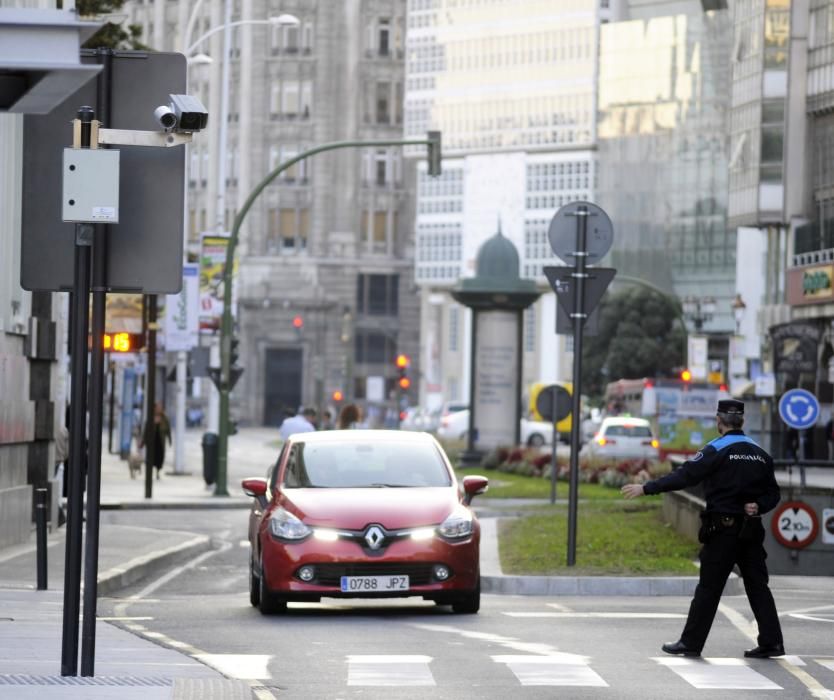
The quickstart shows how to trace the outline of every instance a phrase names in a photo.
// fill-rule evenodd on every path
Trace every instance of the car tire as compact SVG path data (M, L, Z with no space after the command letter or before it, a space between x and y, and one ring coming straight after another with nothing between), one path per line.
M255 575L254 567L254 563L250 554L249 563L249 596L250 604L254 607L259 607L260 601L260 578Z
M540 447L545 444L545 440L543 436L538 433L533 433L528 439L528 446L533 447Z
M452 611L457 614L474 614L478 613L480 606L480 578L475 589L460 595L457 599L452 602Z
M264 615L273 615L282 613L287 611L287 600L269 590L265 579L262 558L261 560L260 575L258 579L259 584L258 589L259 606L260 612Z

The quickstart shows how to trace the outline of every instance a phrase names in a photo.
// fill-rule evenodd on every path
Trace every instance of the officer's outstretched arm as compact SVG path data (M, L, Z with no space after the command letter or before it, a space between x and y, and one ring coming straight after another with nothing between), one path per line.
M718 462L717 458L718 454L713 447L707 446L691 459L686 461L682 466L663 477L647 482L644 486L644 493L650 495L679 490L699 483L716 469Z

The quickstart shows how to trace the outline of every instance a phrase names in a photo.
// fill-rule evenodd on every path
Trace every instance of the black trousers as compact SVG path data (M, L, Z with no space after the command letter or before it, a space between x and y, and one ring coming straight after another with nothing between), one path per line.
M760 520L756 519L753 523L752 538L739 540L738 528L721 529L703 547L699 556L701 564L700 577L681 638L682 642L689 648L701 651L705 643L713 622L725 584L734 566L739 566L748 600L758 625L758 645L771 646L783 643L782 633L773 597L768 586L769 578L765 561L767 555L763 546L765 532Z

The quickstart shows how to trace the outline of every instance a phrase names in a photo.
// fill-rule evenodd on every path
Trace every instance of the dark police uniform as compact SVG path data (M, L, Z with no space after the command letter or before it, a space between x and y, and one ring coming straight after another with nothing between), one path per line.
M703 482L706 506L699 538L702 542L700 577L680 641L690 651L700 653L704 645L714 619L725 583L734 566L738 565L742 575L747 596L759 628L758 645L764 648L782 647L783 640L774 600L769 589L763 542L765 534L760 517L745 516L744 504L757 502L759 515L773 509L780 500L780 490L774 476L772 457L740 430L731 430L708 444L693 457L672 473L643 485L644 493L649 495L678 490ZM719 411L743 414L743 405L740 401L719 401Z

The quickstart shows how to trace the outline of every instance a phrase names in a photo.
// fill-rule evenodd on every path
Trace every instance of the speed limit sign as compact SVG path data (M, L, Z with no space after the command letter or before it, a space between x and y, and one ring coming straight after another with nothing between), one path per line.
M774 537L783 546L795 549L801 549L811 544L816 538L818 531L818 521L815 511L808 504L798 501L792 501L781 505L775 512L771 521Z

